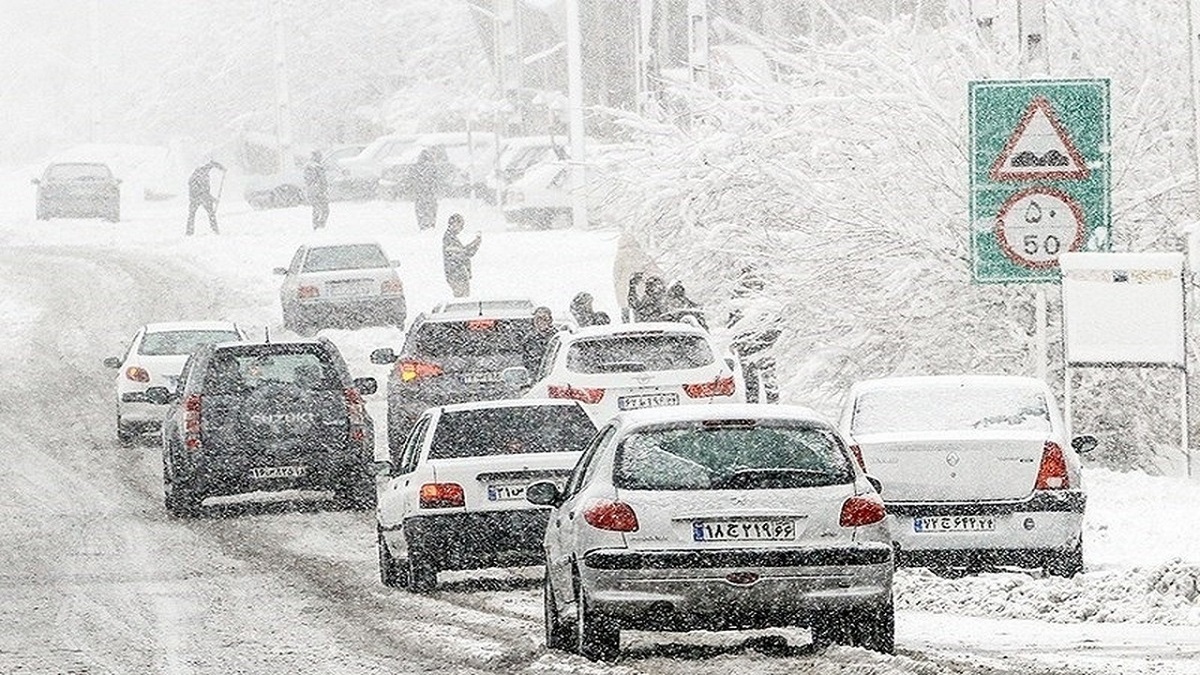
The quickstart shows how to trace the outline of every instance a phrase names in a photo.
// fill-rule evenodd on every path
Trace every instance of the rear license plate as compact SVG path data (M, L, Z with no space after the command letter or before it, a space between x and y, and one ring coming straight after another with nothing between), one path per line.
M918 517L913 519L913 532L918 533L952 533L975 532L994 532L996 528L994 516L936 516L934 517Z
M469 372L462 374L462 379L465 384L499 383L503 380L502 373L498 372Z
M679 405L679 396L675 393L658 393L656 394L647 394L624 396L618 398L618 408L621 410L631 410L644 408Z
M331 297L347 297L368 295L371 291L371 285L367 282L354 281L350 282L331 282L326 285Z
M487 487L488 500L493 502L504 501L517 501L525 499L526 483L518 484L489 484Z
M281 466L277 467L257 467L249 469L248 476L254 479L291 478L302 477L307 471L308 467L304 466Z
M794 540L796 536L794 520L768 519L762 520L698 521L692 522L693 541L779 541Z

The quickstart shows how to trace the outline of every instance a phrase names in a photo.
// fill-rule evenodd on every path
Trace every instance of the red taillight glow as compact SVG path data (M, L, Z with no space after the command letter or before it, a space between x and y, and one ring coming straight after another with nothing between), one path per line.
M138 366L131 366L126 369L125 374L126 378L131 381L143 383L149 382L150 378L148 371Z
M720 377L712 381L694 384L687 384L683 385L684 391L689 398L711 398L721 396L732 396L735 390L735 382L732 376Z
M599 501L589 506L584 512L584 519L588 524L597 529L620 532L633 532L638 530L639 525L637 517L632 508L627 503L610 501Z
M849 449L857 463L864 472L866 469L865 464L860 446L855 444L849 446Z
M855 527L868 525L880 522L885 518L886 513L882 501L876 496L855 496L846 500L843 504L840 516L840 527Z
M426 483L420 487L420 508L442 508L463 507L465 504L463 488L457 483Z
M548 385L548 398L557 398L572 399L591 404L596 404L600 402L604 396L605 390L601 388L576 388L569 385Z
M1048 441L1045 443L1034 490L1068 489L1070 485L1065 458L1061 447L1053 442Z
M202 400L200 395L191 394L184 401L184 418L185 436L184 443L186 448L190 450L199 450L202 444L201 431L201 410Z
M318 286L305 285L297 287L297 294L298 298L309 298L318 297L320 293Z
M404 290L403 283L398 279L390 279L388 280L384 280L381 284L381 293L385 295L403 294Z
M396 371L399 377L402 382L408 382L424 378L439 376L443 374L443 369L437 364L413 360L403 360L397 362Z
M496 321L493 319L477 319L473 320L467 321L467 327L469 331L483 331L492 330L495 326Z
M346 388L344 391L344 397L347 409L349 424L349 434L352 441L362 441L365 437L365 425L366 417L364 401L359 391L353 388Z

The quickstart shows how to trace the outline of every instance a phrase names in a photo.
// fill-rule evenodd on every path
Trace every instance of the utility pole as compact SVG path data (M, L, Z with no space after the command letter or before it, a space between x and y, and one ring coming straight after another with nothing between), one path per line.
M587 226L586 177L584 170L586 159L586 151L583 100L583 76L579 0L566 0L566 37L568 80L568 114L570 145L570 178L572 202L572 221L573 227L580 230Z
M1021 74L1024 78L1048 76L1049 67L1045 35L1045 0L1017 0L1017 17L1021 66ZM1046 284L1036 283L1034 293L1034 370L1037 377L1046 382L1049 374L1048 304ZM1068 390L1071 383L1067 382Z
M710 85L708 29L709 31L707 0L688 0L688 37L689 51L688 55L690 78L693 83L707 89Z
M90 50L91 74L89 86L90 97L88 131L89 141L95 143L98 139L99 115L99 103L101 83L100 53L99 0L90 0L89 5Z
M283 0L274 0L275 58L277 88L276 123L276 136L280 162L280 171L287 171L292 160L292 140L290 102L289 96L287 55L285 38Z

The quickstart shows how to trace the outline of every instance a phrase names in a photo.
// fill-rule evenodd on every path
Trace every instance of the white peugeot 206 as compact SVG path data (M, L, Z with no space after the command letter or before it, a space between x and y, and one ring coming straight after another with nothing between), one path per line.
M1095 448L1098 439L1090 435L1071 438L1050 390L1040 379L1011 376L889 377L857 383L851 389L841 418L841 429L867 471L881 481L899 564L973 570L999 566L1042 568L1046 573L1070 577L1083 570L1082 526L1086 500L1078 454Z
M393 451L388 480L378 491L377 520L380 577L384 585L401 586L418 593L434 589L439 571L543 564L542 544L547 520L546 508L531 505L524 497L528 484L546 479L564 485L582 450L597 430L581 406L572 400L521 400L466 403L429 408L415 423L398 452Z
M552 507L546 532L545 633L547 647L575 651L588 657L607 659L617 654L622 630L756 629L787 626L808 626L816 644L843 643L891 653L894 641L892 588L893 554L879 491L857 464L835 428L805 409L765 404L664 407L620 414L605 425L585 451L564 489L551 482L537 482L525 491L530 502Z

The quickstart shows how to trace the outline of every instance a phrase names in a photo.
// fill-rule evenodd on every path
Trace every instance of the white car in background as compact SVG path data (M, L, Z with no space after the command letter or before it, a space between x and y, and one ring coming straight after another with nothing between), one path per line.
M168 322L147 324L138 330L123 357L109 357L104 360L104 366L119 370L116 380L116 430L118 441L125 446L131 445L142 433L159 431L168 406L151 403L146 398L146 390L151 387L164 387L174 393L181 372L187 359L196 348L211 343L243 340L247 336L236 324L224 321L194 321L190 322Z
M695 404L745 402L745 390L736 359L719 350L706 331L690 324L665 322L598 325L552 336L544 359L526 396L541 398L562 398L580 401L595 420L601 423L619 412L643 408Z
M406 302L403 284L396 270L400 263L388 258L377 242L321 245L303 245L298 248L288 268L275 268L274 273L285 277L279 289L284 326L301 335L308 336L325 327L356 327L364 325L392 325L403 329L406 319Z
M441 406L427 410L417 421L399 452L393 451L389 467L390 478L379 490L377 512L380 581L387 586L403 586L416 593L434 589L438 571L543 564L542 544L547 520L546 510L525 501L525 488L532 482L550 480L563 486L585 446L595 434L595 426L577 403L570 401L502 400Z
M1043 568L1049 574L1070 577L1083 570L1082 527L1086 497L1077 453L1088 452L1098 444L1094 436L1071 438L1047 384L1034 378L1010 376L940 376L932 377L897 377L859 382L851 388L841 419L841 430L868 473L881 482L899 564L976 570L997 566Z

